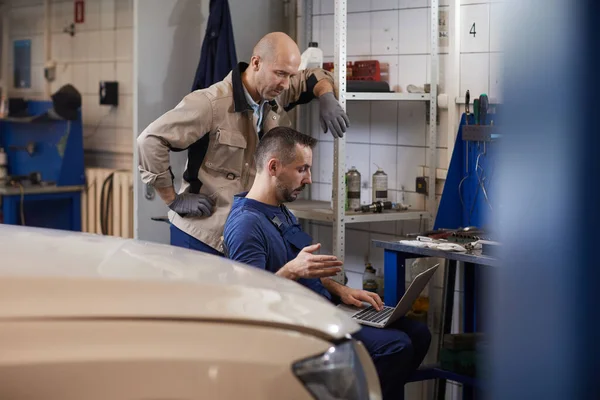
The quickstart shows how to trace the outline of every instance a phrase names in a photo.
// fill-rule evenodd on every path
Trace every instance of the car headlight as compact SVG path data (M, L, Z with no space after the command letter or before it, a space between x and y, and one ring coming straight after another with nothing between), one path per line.
M328 349L324 354L297 362L292 366L294 374L301 380L309 392L318 400L331 400L344 399L348 400L369 399L369 392L367 379L358 355L355 350L353 341L349 340Z

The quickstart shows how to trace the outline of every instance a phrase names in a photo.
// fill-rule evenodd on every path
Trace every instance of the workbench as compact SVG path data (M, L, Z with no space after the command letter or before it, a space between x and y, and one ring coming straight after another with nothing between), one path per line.
M446 251L414 246L396 241L387 241L373 240L372 244L376 247L384 249L384 301L387 306L395 307L405 291L406 260L424 257L442 258L447 260L443 285L442 336L451 333L457 265L459 261L464 263L464 283L463 332L476 332L478 328L478 313L477 266L497 267L501 264L498 259L481 254L480 249L465 253ZM437 394L437 399L445 399L446 380L463 383L463 398L472 400L474 393L474 388L482 388L482 381L472 377L460 375L434 366L419 369L411 381L438 379Z
M77 119L65 120L58 118L53 111L53 102L28 100L26 104L26 112L19 116L0 119L0 146L6 154L8 178L0 184L0 198L2 202L2 223L77 231L81 231L81 195L86 183L85 179L81 109L77 114Z
M76 231L81 231L81 194L86 185L57 186L53 185L33 185L29 186L0 186L0 197L2 204L3 224L21 225L23 221L21 215L25 220L25 225L30 226L43 227Z

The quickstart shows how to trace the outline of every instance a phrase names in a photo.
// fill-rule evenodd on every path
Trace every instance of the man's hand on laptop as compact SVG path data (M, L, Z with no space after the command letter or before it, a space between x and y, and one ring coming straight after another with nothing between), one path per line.
M289 279L296 280L303 278L318 278L334 276L341 271L340 266L344 264L334 256L330 255L317 255L313 253L319 250L321 246L320 243L305 247L301 250L296 258L284 265L276 274Z
M340 297L341 301L345 304L363 308L363 302L366 302L370 304L378 311L383 309L384 305L381 299L378 294L371 292L363 290L345 287L341 290Z

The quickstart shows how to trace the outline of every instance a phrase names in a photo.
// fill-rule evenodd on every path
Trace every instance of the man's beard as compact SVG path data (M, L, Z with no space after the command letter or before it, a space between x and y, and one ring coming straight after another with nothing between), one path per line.
M296 200L299 195L293 192L297 191L302 191L306 185L293 189L291 189L279 181L278 180L276 184L279 200L283 202L292 202Z

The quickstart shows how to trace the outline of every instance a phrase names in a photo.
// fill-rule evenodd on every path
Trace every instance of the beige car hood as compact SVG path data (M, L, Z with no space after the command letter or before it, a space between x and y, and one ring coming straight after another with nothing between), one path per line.
M282 326L301 331L308 331L326 338L340 338L359 329L358 325L320 296L298 284L266 272L221 258L190 250L148 242L72 232L0 225L0 319L63 318L113 318L207 320Z

